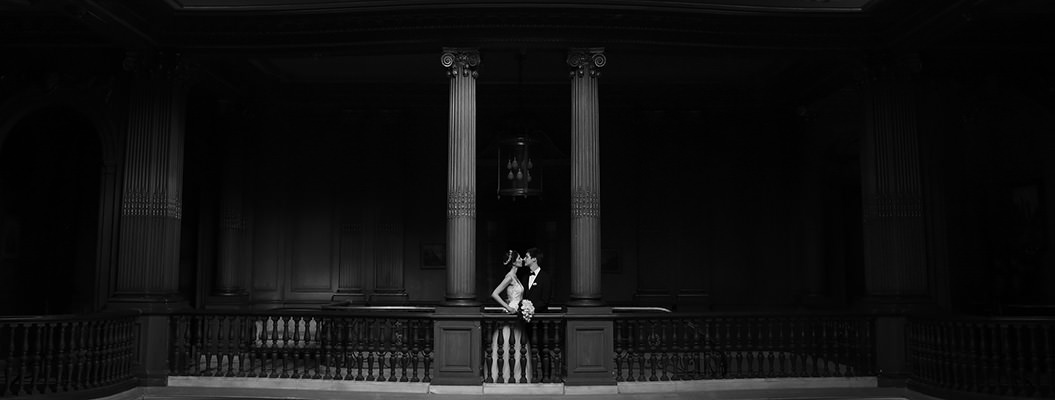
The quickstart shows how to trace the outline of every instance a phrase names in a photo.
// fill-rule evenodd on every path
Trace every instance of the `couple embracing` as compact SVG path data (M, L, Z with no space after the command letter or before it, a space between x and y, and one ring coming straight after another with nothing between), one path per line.
M544 271L539 264L544 255L538 247L526 250L524 257L514 250L507 251L503 265L508 271L502 281L492 292L492 297L510 314L517 314L522 322L503 325L492 334L492 352L491 375L496 383L515 383L519 381L533 382L530 343L529 324L535 312L545 312L552 295L550 274ZM505 299L500 295L505 290Z

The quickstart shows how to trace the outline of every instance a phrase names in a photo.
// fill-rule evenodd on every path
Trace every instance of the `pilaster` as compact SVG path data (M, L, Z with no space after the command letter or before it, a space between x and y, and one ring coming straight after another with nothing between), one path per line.
M117 266L114 292L108 302L109 309L136 309L143 312L139 322L141 347L138 364L141 383L147 385L164 385L168 372L168 336L169 328L167 312L188 306L179 292L179 257L182 216L185 117L187 80L189 76L188 64L181 60L179 54L151 52L128 53L124 63L125 70L131 73L127 131L124 161Z
M909 57L894 62L875 66L865 84L867 125L861 143L862 196L864 253L866 288L869 300L885 305L925 302L928 291L928 264L926 258L926 236L922 195L916 99L913 80L920 67L918 59Z
M183 203L184 130L185 124L187 65L181 61L178 54L150 53L129 53L123 65L133 76L130 91L122 193L117 274L111 303L129 303L132 308L169 308L169 304L184 302L178 291L180 235Z

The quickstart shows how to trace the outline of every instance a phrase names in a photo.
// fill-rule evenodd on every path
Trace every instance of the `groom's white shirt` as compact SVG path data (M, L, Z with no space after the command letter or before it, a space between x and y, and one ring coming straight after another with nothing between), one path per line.
M538 267L529 278L529 283L528 288L530 289L534 284L534 282L536 278L541 271L541 267Z

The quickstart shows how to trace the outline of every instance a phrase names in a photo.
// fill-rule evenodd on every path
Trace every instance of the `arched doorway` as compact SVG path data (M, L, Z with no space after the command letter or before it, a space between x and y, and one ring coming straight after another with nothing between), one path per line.
M9 131L0 144L0 315L53 314L91 312L93 302L99 222L100 174L102 161L100 140L91 120L67 107L52 107L38 110L25 116Z

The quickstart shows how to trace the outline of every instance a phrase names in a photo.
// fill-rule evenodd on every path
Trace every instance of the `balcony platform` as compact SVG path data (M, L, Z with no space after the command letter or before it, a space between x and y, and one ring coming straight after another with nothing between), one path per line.
M566 386L562 384L487 384L479 386L442 386L425 383L389 382L325 381L319 380L219 377L170 377L167 387L140 387L112 396L101 398L107 400L128 400L132 399L183 400L226 398L235 399L367 399L390 400L415 399L511 398L528 400L561 397L586 400L601 399L665 400L696 399L809 399L841 400L871 399L878 400L936 400L938 399L902 388L877 387L875 378L802 378L710 380L686 382L623 382L613 386Z

